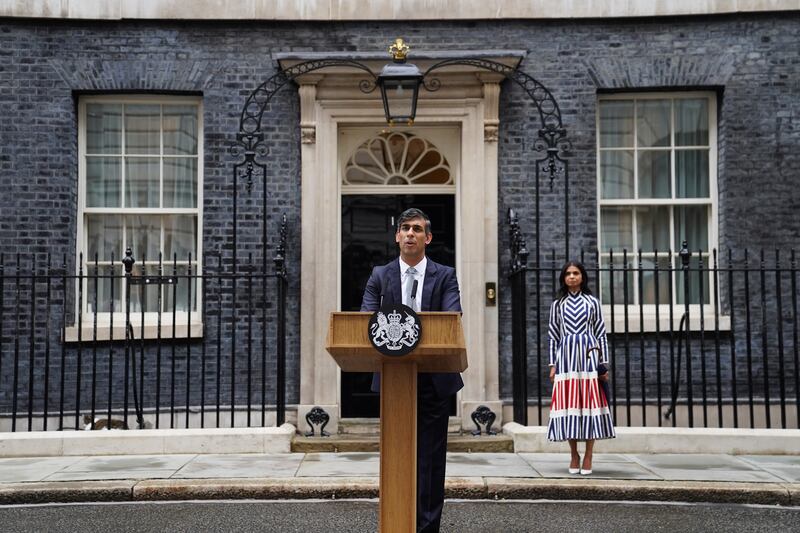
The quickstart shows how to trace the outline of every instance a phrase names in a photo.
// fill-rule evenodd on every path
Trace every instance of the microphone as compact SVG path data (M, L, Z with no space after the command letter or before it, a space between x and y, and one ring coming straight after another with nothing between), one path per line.
M381 282L381 288L379 305L379 309L382 308L383 304L384 294L385 296L387 285L387 278L383 278Z
M419 281L415 278L412 286L410 298L411 298L410 305L414 310L414 304Z

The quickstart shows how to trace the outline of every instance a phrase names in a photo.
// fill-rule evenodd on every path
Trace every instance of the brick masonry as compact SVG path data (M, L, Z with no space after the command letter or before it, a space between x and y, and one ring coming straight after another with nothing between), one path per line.
M614 20L308 23L232 22L88 22L0 19L0 216L0 250L7 264L16 253L67 257L70 270L74 264L77 198L77 99L87 93L173 93L202 95L204 114L204 249L231 258L233 157L228 148L237 130L242 103L257 86L276 72L271 53L291 51L375 51L400 34L417 49L438 50L501 48L529 50L521 68L549 88L559 104L572 146L569 158L571 255L596 245L595 111L598 91L712 89L719 95L719 243L722 249L797 248L800 232L798 178L800 166L800 54L797 45L800 15L778 14ZM299 373L299 283L300 259L299 106L296 91L289 89L275 96L262 124L270 151L267 166L269 261L274 250L280 214L289 218L288 402L297 402ZM512 206L518 213L533 250L534 133L539 127L536 110L522 90L507 82L502 87L500 115L500 214ZM555 248L563 255L564 182L558 179L551 189L546 181L541 182L540 245L543 253ZM261 252L261 181L239 196L238 249L243 258L252 252L258 262ZM510 304L503 275L499 281L501 396L510 398ZM6 310L0 366L0 406L8 407L13 352L11 311ZM501 272L507 272L509 256L505 223L499 227ZM28 374L25 357L20 362L20 375ZM6 303L14 291L6 278ZM74 373L75 358L66 357Z

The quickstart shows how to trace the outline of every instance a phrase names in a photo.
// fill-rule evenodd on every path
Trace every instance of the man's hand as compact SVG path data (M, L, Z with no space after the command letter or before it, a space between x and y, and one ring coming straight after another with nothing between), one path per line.
M607 371L607 372L603 374L598 376L598 380L606 382L609 381L610 371Z
M549 375L549 379L552 384L554 381L556 371L555 366L551 366L550 368Z

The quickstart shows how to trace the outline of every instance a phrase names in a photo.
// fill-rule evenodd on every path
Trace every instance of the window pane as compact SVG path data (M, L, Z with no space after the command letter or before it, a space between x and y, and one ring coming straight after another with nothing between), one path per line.
M113 312L122 312L122 307L121 303L122 279L123 274L121 264L118 263L119 266L112 267L108 265L92 266L87 267L87 276L85 288L85 295L88 312L112 312L112 301L113 303Z
M603 198L617 199L634 197L633 164L633 151L603 151L601 154L601 180L602 186L601 193Z
M121 207L121 172L120 157L94 157L88 156L86 160L86 207Z
M610 268L610 256L601 257L600 289L601 293L601 299L603 304L612 304L612 276L613 278L613 305L618 305L634 302L634 283L633 272L628 270L626 276L623 270L624 266L622 253L613 253L613 277ZM604 317L606 321L606 327L610 329L610 322L611 316L609 315ZM633 256L629 253L627 257L629 267Z
M190 253L192 254L192 259L196 259L196 217L193 215L171 215L164 217L164 234L165 238L164 247L164 258L165 264L173 261L176 254L178 261L187 261Z
M160 105L148 105L136 104L125 106L125 140L126 154L137 154L160 155Z
M670 266L671 262L669 254L658 255L658 270L656 276L656 264L655 257L642 257L642 295L644 304L672 304L669 300ZM656 301L656 294L658 297Z
M173 312L173 306L175 311L186 311L189 307L189 295L188 290L191 285L191 308L193 312L197 311L197 279L196 264L192 263L192 275L190 279L188 276L188 266L178 266L177 271L178 281L177 285L164 285L163 312ZM164 271L164 275L174 275L175 270L173 265L165 265Z
M110 261L112 258L112 253L115 261L121 260L122 232L121 217L114 215L86 215L87 252L88 256L83 259L87 262L93 262L96 254L99 261Z
M125 197L125 207L159 207L159 158L126 158Z
M675 243L676 247L680 246L683 240L687 240L689 249L694 252L698 250L708 251L708 228L709 206L677 206L674 208L675 226Z
M600 102L600 147L633 147L633 101L627 100L608 100Z
M161 217L157 215L131 215L126 218L127 224L127 245L131 247L135 260L139 263L145 260L151 261L158 260L160 248L161 222Z
M708 133L709 128L708 121L708 101L705 99L677 99L675 102L675 117L676 121L675 142L676 146L703 146L708 145L709 140Z
M86 150L88 154L121 154L122 106L118 104L88 104L86 108Z
M632 210L627 208L602 208L601 213L601 241L602 251L606 252L610 249L617 251L624 249L632 250L633 244L633 235Z
M670 151L665 151L643 150L638 152L638 183L639 187L638 194L639 198L671 198L670 183Z
M675 152L676 170L676 196L682 198L705 198L709 197L709 178L708 173L709 163L707 150L679 150Z
M160 286L156 284L148 285L144 284L138 285L131 285L131 292L130 296L132 313L140 312L154 312L158 311L158 295ZM153 265L146 265L143 274L141 262L133 265L132 276L139 276L143 275L152 276L158 276L158 267ZM140 332L137 330L136 335Z
M638 146L643 147L670 146L670 100L641 100L637 102L637 136Z
M164 207L171 207L192 208L197 207L197 162L196 158L164 158Z
M697 304L701 303L701 281L702 283L702 303L707 304L710 302L710 293L709 289L710 277L708 270L708 254L703 254L703 270L700 272L699 258L694 251L690 260L688 276L689 282L689 304ZM677 303L683 305L686 300L684 293L685 281L686 275L682 269L682 264L679 256L675 258L676 263L676 295Z
M165 105L163 109L164 131L164 154L187 155L192 155L197 154L198 143L197 140L197 131L198 127L197 118L197 107L188 105Z
M665 206L660 206L656 207L643 207L637 209L637 228L639 240L638 244L640 249L645 252L659 251L666 252L670 246L670 239L669 232L670 224L669 207Z

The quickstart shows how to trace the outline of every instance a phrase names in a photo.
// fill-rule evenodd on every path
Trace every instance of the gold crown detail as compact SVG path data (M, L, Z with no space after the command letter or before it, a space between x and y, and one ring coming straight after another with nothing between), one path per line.
M408 45L404 42L402 38L397 38L393 44L389 47L389 51L392 56L394 60L405 60L408 54L410 49Z

